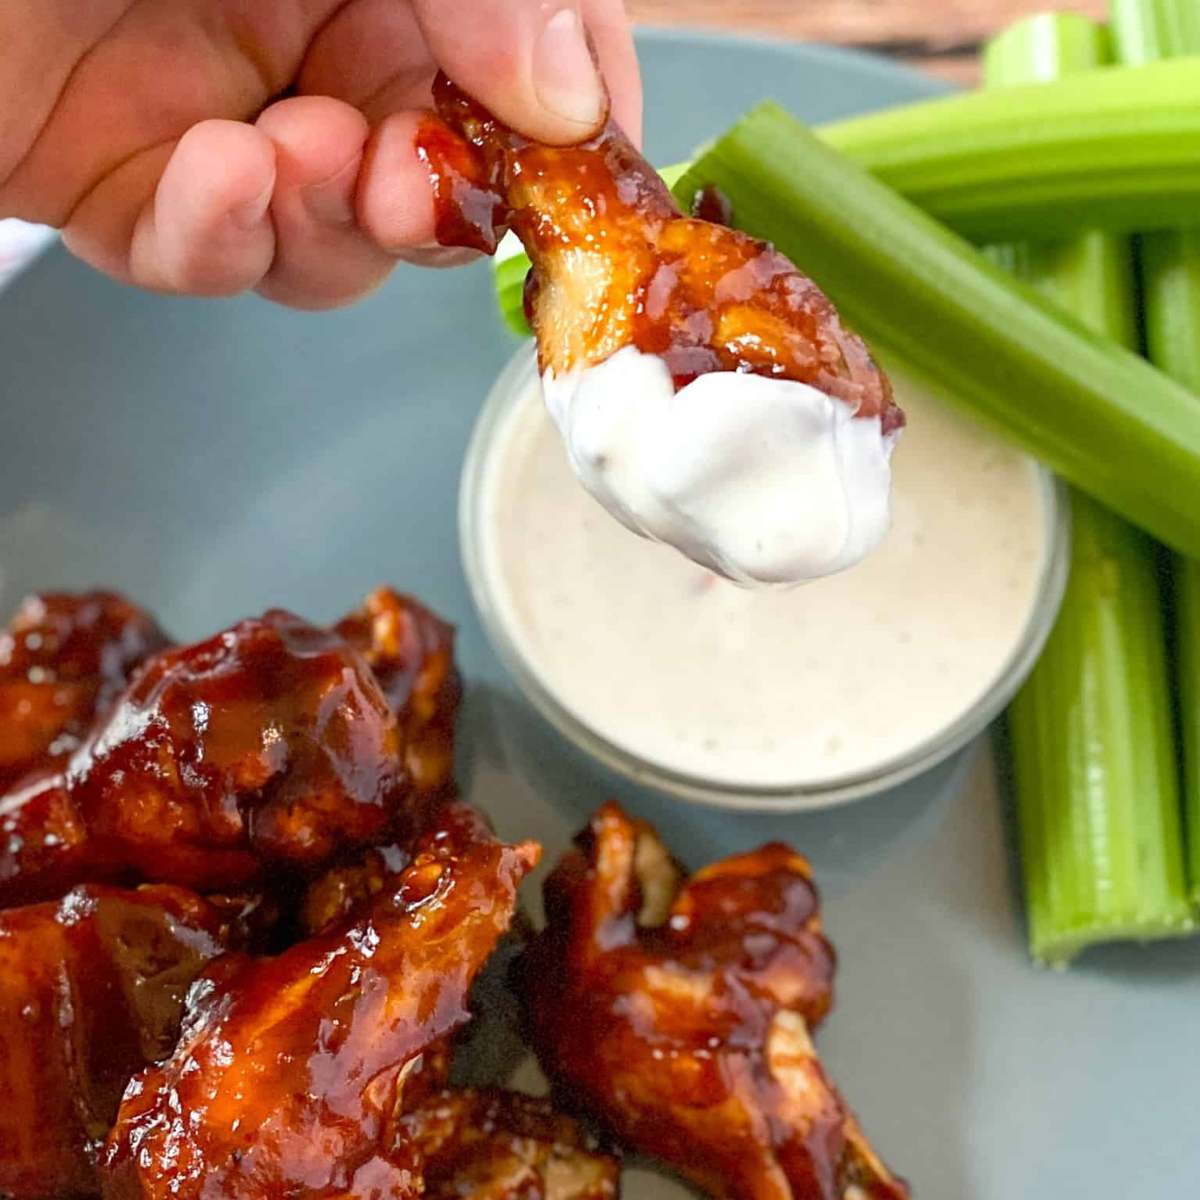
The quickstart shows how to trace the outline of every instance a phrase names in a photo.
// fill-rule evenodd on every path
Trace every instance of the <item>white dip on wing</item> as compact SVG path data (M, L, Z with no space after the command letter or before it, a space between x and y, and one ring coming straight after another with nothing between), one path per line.
M557 378L549 371L543 381L546 404L563 437L572 468L586 488L622 523L639 534L675 547L696 562L741 583L784 584L814 579L841 571L862 559L885 535L889 521L890 457L894 438L882 436L879 419L855 419L848 405L810 386L793 381L727 372L704 374L676 392L665 361L629 345L600 364Z
M910 425L895 454L892 526L879 548L851 570L791 590L747 589L716 577L663 546L627 533L579 486L533 380L525 392L498 425L483 466L479 501L482 572L495 610L530 667L564 707L607 740L660 767L723 784L783 787L823 783L873 769L937 736L990 689L1020 642L1034 606L1048 540L1044 487L1031 461L901 382L896 392Z

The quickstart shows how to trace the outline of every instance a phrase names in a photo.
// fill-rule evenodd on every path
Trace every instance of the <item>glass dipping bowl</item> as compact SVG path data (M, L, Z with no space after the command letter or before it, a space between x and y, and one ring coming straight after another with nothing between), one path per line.
M636 784L716 808L760 812L791 812L824 808L891 791L937 767L982 733L1007 705L1033 668L1054 624L1066 585L1070 554L1070 512L1068 491L1045 467L1035 466L1043 501L1046 547L1027 620L1018 641L990 687L952 722L927 739L867 770L813 783L789 785L734 784L676 771L633 752L593 729L546 685L515 634L503 606L497 603L485 553L487 483L502 425L538 378L532 347L526 344L505 366L481 409L465 458L459 498L459 531L464 570L484 630L499 659L536 710L582 752Z

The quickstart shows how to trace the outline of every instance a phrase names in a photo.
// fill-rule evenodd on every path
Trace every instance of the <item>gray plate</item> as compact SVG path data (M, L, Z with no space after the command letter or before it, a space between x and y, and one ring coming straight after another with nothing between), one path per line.
M116 584L154 609L180 637L200 635L249 612L280 602L316 619L329 619L383 579L416 591L460 624L462 662L472 686L463 742L472 795L495 814L503 831L541 837L552 854L614 784L549 733L516 694L487 647L467 599L455 538L456 477L472 421L491 380L512 348L493 314L486 266L444 275L401 270L379 296L351 311L321 316L291 314L254 299L223 302L164 300L121 289L54 253L0 299L0 610L34 587ZM821 1040L829 1065L880 1147L926 1200L1151 1200L1200 1195L1200 942L1096 953L1067 975L1037 972L1026 961L991 756L984 746L895 802L787 818L731 818L644 795L633 798L692 860L745 847L768 836L788 837L814 858L841 961L839 1004ZM939 84L875 60L829 50L651 31L642 36L650 153L660 163L678 160L754 101L770 95L814 121L935 93ZM628 1190L635 1198L667 1195L674 1186L639 1176Z

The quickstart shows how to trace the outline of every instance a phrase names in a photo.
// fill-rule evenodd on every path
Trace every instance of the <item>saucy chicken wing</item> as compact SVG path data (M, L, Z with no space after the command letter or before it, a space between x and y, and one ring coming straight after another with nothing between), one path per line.
M659 1157L710 1195L735 1200L903 1200L909 1192L879 1161L822 1068L809 1034L830 1008L834 954L821 932L818 901L806 860L778 843L714 864L685 880L653 830L610 804L601 809L545 882L546 927L530 948L521 971L531 1037L543 1067L563 1095L602 1121L618 1138L639 1151Z
M578 146L547 146L523 139L442 76L433 85L437 112L416 134L416 150L432 174L439 241L491 251L505 228L519 236L533 264L526 283L526 308L537 342L543 395L578 480L616 519L641 536L673 546L693 561L744 585L791 585L848 569L881 542L889 526L892 450L905 420L886 377L819 287L772 246L724 225L682 214L665 184L613 123Z
M0 1109L0 1194L22 1200L96 1195L95 1159L116 1115L121 1094L133 1073L169 1054L178 1035L185 991L204 966L240 937L237 914L180 889L158 886L128 892L95 884L70 891L61 901L0 912Z
M503 845L469 806L450 802L410 849L393 848L371 852L382 866L351 912L331 928L268 960L225 955L190 992L182 1037L170 1058L136 1077L126 1093L105 1153L105 1196L136 1200L184 1200L280 1197L366 1197L396 1200L420 1195L421 1154L410 1138L397 1138L397 1119L440 1085L422 1069L425 1053L439 1050L469 1018L467 999L471 982L512 920L518 883L538 858L535 844Z
M83 594L48 593L27 597L0 637L0 793L29 772L58 764L80 745L97 715L108 709L137 666L169 643L151 617L117 595L103 591Z
M619 1164L615 1156L602 1152L574 1121L556 1112L548 1101L503 1090L442 1090L399 1121L398 1140L414 1147L422 1165L423 1195L430 1200L615 1200L619 1192Z
M440 796L451 787L454 767L454 730L462 694L462 684L454 661L454 629L417 601L384 586L368 596L362 608L340 621L335 630L366 659L399 721L405 744L405 764L416 791L424 796Z
M708 372L739 371L809 383L853 406L857 416L881 418L885 435L904 424L886 377L876 366L861 339L844 328L832 304L812 281L770 246L734 229L682 214L663 181L611 120L596 138L570 147L533 143L511 130L441 75L433 84L437 117L418 134L417 147L434 177L439 242L492 252L508 227L520 237L534 265L527 286L527 307L537 338L542 370L560 374L601 362L628 345L665 358L677 388Z
M339 636L277 609L192 646L167 651L149 661L59 773L30 780L0 801L0 906L52 897L78 881L132 879L166 881L203 890L238 888L278 871L313 872L337 853L387 836L401 817L409 786L404 765L404 734L379 685L360 655Z

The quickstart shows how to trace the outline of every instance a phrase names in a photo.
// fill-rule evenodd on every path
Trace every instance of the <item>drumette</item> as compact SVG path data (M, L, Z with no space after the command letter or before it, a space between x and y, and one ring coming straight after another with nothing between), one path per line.
M888 382L859 338L845 328L823 292L775 249L727 226L682 214L657 174L611 121L595 139L570 147L535 144L513 132L442 76L433 87L439 119L425 125L416 142L434 177L440 241L492 251L506 228L518 234L533 262L526 303L536 337L546 400L580 481L620 520L640 534L674 545L695 560L740 582L791 583L841 570L857 561L881 539L888 525L891 448L904 420Z

